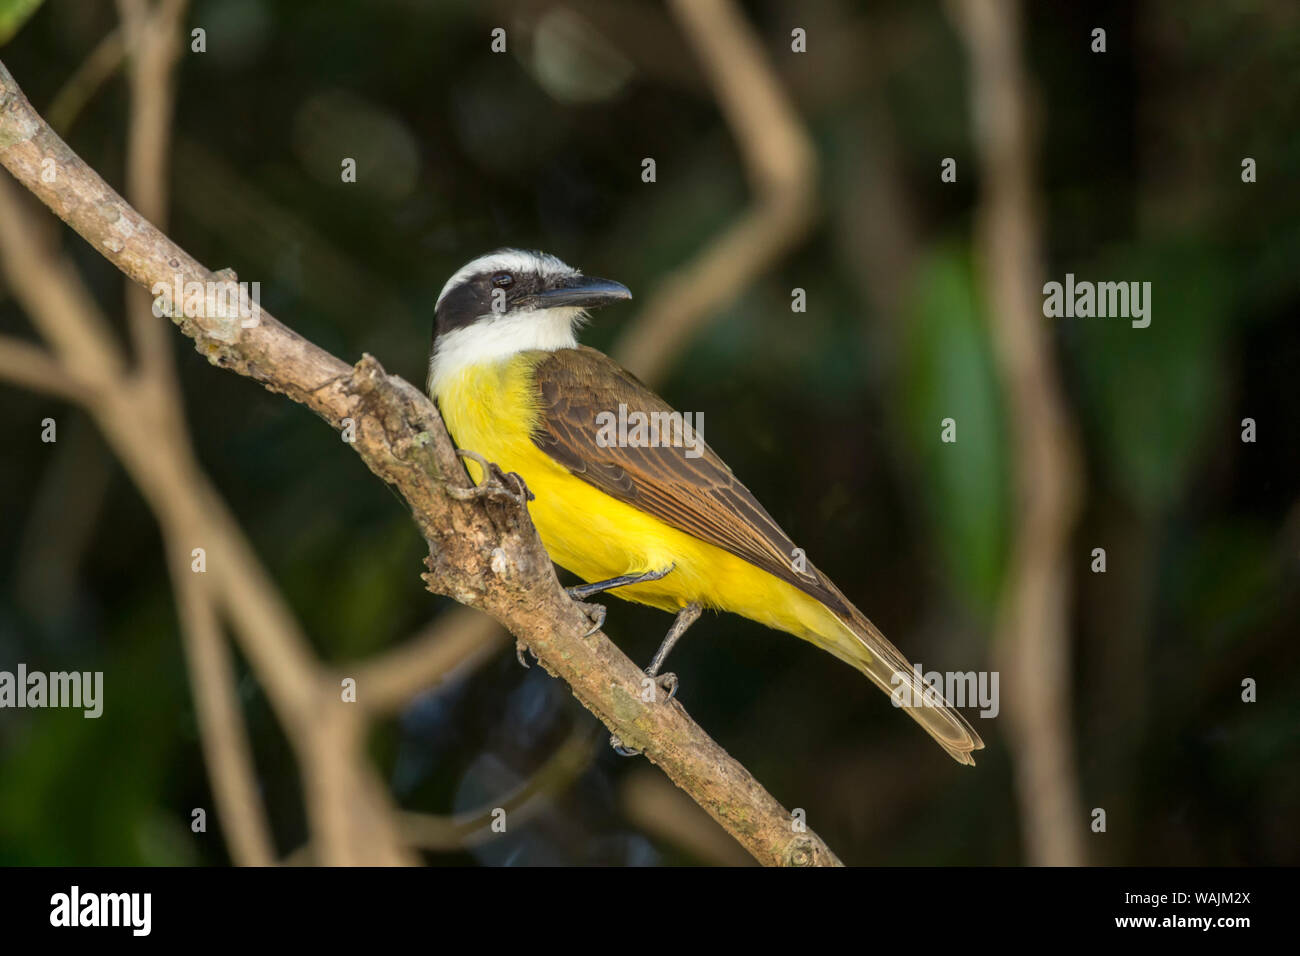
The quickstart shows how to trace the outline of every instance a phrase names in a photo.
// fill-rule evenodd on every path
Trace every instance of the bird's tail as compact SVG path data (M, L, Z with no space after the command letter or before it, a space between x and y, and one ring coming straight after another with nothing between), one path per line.
M903 710L910 716L956 761L965 765L974 765L973 751L984 749L983 741L967 721L938 690L925 683L909 661L861 612L845 599L847 613L842 614L826 609L845 632L833 636L822 633L819 643L826 642L828 650L863 672Z

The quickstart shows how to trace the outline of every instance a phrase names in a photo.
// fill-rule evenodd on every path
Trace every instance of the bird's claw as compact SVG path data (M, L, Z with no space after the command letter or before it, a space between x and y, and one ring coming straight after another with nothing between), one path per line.
M483 476L478 485L468 489L449 487L448 491L458 500L468 500L490 496L506 497L517 504L524 504L535 499L535 495L529 490L522 476L514 472L506 473L496 464L487 460L483 455L468 449L456 449L457 456L475 461L482 468Z
M668 672L657 675L650 675L655 681L658 687L665 693L664 702L672 700L677 692L679 686L679 682L676 673Z
M663 699L665 703L673 699L678 689L679 684L677 675L671 672L655 675L655 674L646 673L666 695ZM641 755L641 751L626 746L617 735L611 735L609 739L609 745L619 756L630 757Z
M609 739L609 744L614 751L620 756L625 757L632 757L641 755L641 751L630 748L624 745L620 738L615 735L611 735Z
M588 637L597 632L602 628L606 618L607 610L604 605L579 601L575 601L593 626L582 636Z
M525 656L529 649L523 641L516 640L516 657L518 662L523 668L528 669L531 667Z

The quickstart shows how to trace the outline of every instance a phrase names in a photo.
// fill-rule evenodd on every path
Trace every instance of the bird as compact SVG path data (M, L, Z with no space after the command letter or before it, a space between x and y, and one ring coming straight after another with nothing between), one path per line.
M957 762L970 766L984 742L966 720L802 552L684 416L606 354L578 343L577 334L592 310L631 299L631 291L618 282L588 276L545 252L505 247L473 259L449 277L436 301L428 388L476 486L510 472L523 478L533 523L552 561L586 583L568 589L570 596L594 611L592 633L603 624L605 609L586 600L603 592L676 615L646 672L670 697L678 690L675 674L661 672L668 653L704 610L733 613L803 639L858 669L896 702Z

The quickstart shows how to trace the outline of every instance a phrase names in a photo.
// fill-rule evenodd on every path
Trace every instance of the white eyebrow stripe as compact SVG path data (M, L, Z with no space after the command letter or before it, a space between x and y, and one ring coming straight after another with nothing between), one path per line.
M459 269L445 284L435 304L435 312L451 289L476 275L491 272L533 272L546 276L574 276L581 275L580 271L571 267L553 255L516 249L504 249L476 258Z

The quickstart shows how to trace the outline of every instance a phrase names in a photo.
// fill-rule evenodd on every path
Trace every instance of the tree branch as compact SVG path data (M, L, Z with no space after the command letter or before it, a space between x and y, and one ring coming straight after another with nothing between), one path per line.
M181 49L180 30L189 0L118 0L128 62L130 101L126 156L126 195L143 217L165 229L169 202L167 166L172 139L172 116L175 96L174 71ZM127 313L137 362L156 388L169 390L175 376L171 340L164 325L152 315L152 299L147 290L132 286L126 292Z
M272 865L275 861L274 843L257 786L256 771L236 688L231 657L217 616L222 590L209 582L223 580L195 574L190 567L190 547L211 537L209 523L178 526L175 515L164 527L175 596L181 622L193 696L214 798L232 860L241 865ZM117 50L130 52L128 77L130 102L126 157L127 192L145 217L165 225L168 211L169 160L176 71L186 0L118 0L122 24ZM133 380L140 402L150 408L164 456L189 462L188 471L197 476L203 474L193 455L172 356L172 340L166 327L154 317L150 292L132 283L126 290L125 305L134 345L136 368ZM199 494L206 479L192 481L192 496ZM177 513L192 513L195 509L177 509ZM306 749L299 740L295 743L300 752Z
M496 620L471 608L459 607L435 620L421 631L395 647L378 653L352 669L361 695L358 702L373 716L385 716L401 709L417 694L430 689L453 673L478 664L508 645L506 635Z
M321 708L342 708L336 688L326 686L326 673L225 505L196 461L178 411L181 398L169 388L143 387L141 377L128 374L111 336L102 340L114 356L111 361L77 344L94 341L108 325L71 264L51 243L35 241L44 234L16 185L0 179L0 263L16 298L48 341L61 344L62 370L86 383L84 403L156 515L169 549L187 552L198 543L207 551L212 567L202 577L209 595L220 601L297 754L304 773L315 785L305 789L320 858L332 863L392 863L411 859L396 838L384 839L383 826L392 813L374 797L373 771L350 735L332 733L332 723L319 716ZM194 690L201 725L208 726L203 708L218 692L214 685ZM218 800L239 791L226 781L213 779L213 791ZM191 623L184 594L177 594L183 625ZM231 766L225 762L209 766L214 777ZM240 806L239 812L260 815L257 806ZM238 859L235 835L230 833L232 857ZM218 805L223 820L236 809ZM205 681L220 679L206 669L200 675ZM240 772L252 779L251 766Z
M312 409L336 429L349 420L356 424L354 448L372 472L396 487L411 507L413 519L430 546L428 584L430 589L489 612L526 643L549 672L566 680L579 700L629 746L641 750L741 842L762 863L781 865L836 865L839 861L814 832L794 833L790 814L689 718L679 701L642 701L643 673L600 632L586 638L587 618L562 590L523 504L502 494L453 495L471 487L436 409L422 393L399 377L389 376L370 355L351 368L263 312L255 325L246 329L238 316L177 315L172 319L210 363L237 372ZM35 112L7 70L0 63L0 164L131 279L143 285L217 281L216 277L133 209L72 151ZM328 735L350 739L356 727L339 722ZM51 158L58 175L42 177L43 161ZM328 721L343 721L337 708L323 712Z
M399 823L404 836L412 845L421 849L446 851L479 845L488 841L495 835L491 828L498 810L505 811L512 827L521 826L538 811L547 796L561 793L591 764L600 743L588 723L572 731L568 737L546 760L544 764L511 790L478 809L448 817L413 813L401 813Z
M233 862L239 865L269 866L275 863L274 846L258 789L251 748L239 706L231 657L208 590L199 576L190 571L190 553L177 547L175 536L171 541L169 560L186 646L186 658L195 700L195 709L217 810Z
M56 359L41 347L8 336L0 338L0 379L5 379L29 389L72 401L84 401L90 392L86 384L74 376Z

